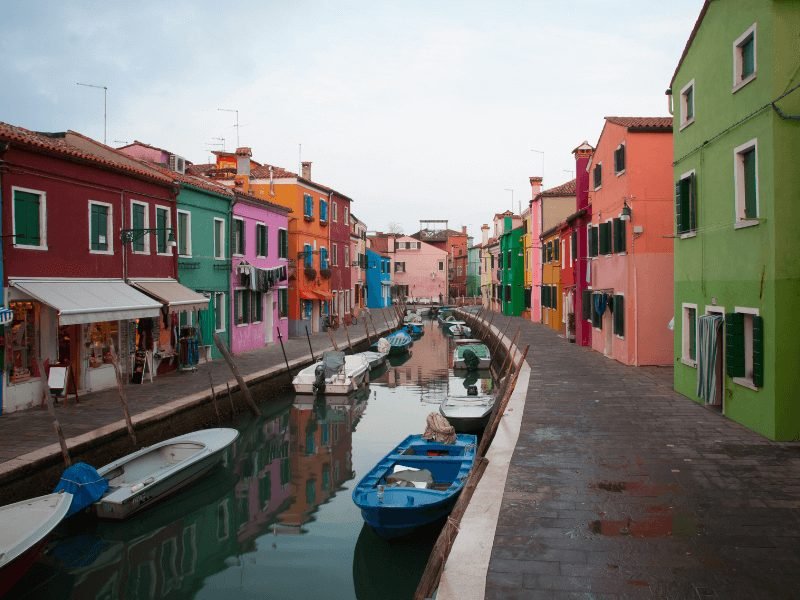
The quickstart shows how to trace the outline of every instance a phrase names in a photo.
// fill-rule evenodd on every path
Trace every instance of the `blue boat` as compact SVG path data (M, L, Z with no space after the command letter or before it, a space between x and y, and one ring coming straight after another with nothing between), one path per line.
M410 435L372 468L361 480L352 493L353 502L360 508L364 521L374 529L376 533L386 540L410 534L417 529L444 519L452 510L474 463L477 443L477 436L469 434L457 434L455 443L449 444L425 440L421 435Z
M388 334L385 339L390 343L389 356L393 356L407 353L413 342L412 337L403 329ZM372 345L377 350L377 342Z
M424 333L424 326L420 323L413 323L409 322L404 325L404 328L408 334L412 336L412 338L417 338L421 337Z

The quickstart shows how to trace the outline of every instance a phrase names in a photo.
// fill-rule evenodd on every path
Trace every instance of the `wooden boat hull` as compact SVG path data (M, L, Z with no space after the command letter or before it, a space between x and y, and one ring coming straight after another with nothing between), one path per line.
M131 454L97 470L99 474L109 479L110 489L94 506L97 516L102 519L122 520L170 496L205 475L221 461L224 451L238 438L238 430L222 428L198 431L164 441ZM180 459L162 459L172 453L173 457L187 455Z
M425 441L420 435L411 435L404 440L365 475L353 491L353 501L360 509L364 520L377 534L385 539L391 539L407 535L418 529L444 519L451 511L462 489L474 462L477 436L460 434L455 443L451 445ZM433 486L428 488L410 487L392 487L386 480L398 468L424 469L432 474Z

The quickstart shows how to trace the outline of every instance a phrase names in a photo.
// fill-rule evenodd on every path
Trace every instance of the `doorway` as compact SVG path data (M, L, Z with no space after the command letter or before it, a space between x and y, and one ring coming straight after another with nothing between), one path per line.
M264 306L262 306L262 313L264 321L265 331L265 337L264 341L266 345L273 341L273 324L274 310L273 301L274 293L271 291L263 294L263 300Z
M58 335L58 364L64 366L69 365L72 372L71 376L76 389L82 389L81 356L80 346L81 330L81 325L68 325L64 326L59 326Z

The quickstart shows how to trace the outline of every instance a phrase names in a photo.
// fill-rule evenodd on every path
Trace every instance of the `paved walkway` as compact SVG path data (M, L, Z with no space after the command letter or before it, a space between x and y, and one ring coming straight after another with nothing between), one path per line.
M234 388L236 382L225 362L221 359L200 364L196 372L176 372L156 377L151 384L148 379L143 385L125 385L133 423L168 413L172 407L186 399L200 400L210 397L209 371L213 379L217 393L224 392L226 381ZM0 479L14 476L14 472L61 454L48 410L34 408L6 414L0 417ZM117 388L82 395L77 406L71 396L66 406L62 401L56 407L56 415L71 448L92 438L101 431L125 427ZM235 356L236 364L246 381L258 380L272 373L286 370L280 344L276 342L270 346ZM286 354L293 370L311 361L308 340L303 337L284 340ZM346 332L341 325L333 334L339 349L347 349L347 333L354 344L367 338L362 318ZM394 309L372 309L369 330L374 341L373 323L378 332L387 330L387 321L393 324ZM311 344L317 357L333 347L328 333L322 332L311 336ZM14 497L12 489L0 495L5 502Z
M773 443L672 391L672 368L632 368L570 343L543 326L516 319L508 329L511 334L521 327L519 346L530 345L528 360L531 370L519 437L509 466L486 579L485 598L672 598L677 599L798 598L800 585L800 444ZM494 324L503 329L508 319L495 317Z

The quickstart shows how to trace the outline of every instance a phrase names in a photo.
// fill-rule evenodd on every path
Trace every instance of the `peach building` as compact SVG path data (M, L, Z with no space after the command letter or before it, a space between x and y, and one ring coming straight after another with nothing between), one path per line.
M673 337L668 325L673 315L673 258L672 117L607 117L588 169L593 216L588 232L591 275L591 305L582 315L592 321L592 348L627 365L670 365L673 359Z

